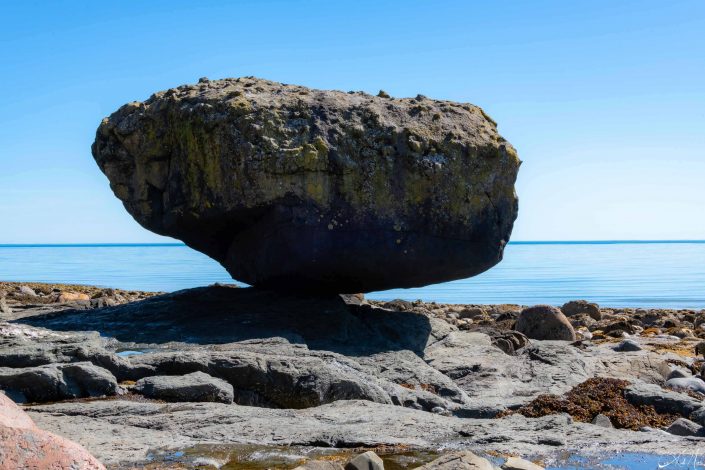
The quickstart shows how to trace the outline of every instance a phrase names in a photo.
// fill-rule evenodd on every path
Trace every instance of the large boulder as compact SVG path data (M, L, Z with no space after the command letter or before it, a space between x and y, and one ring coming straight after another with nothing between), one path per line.
M515 325L515 329L531 339L542 340L552 340L575 341L576 337L573 327L564 314L558 309L552 306L546 305L537 305L523 310L519 316Z
M514 148L497 133L496 124L477 106L422 97L397 99L358 92L322 91L249 77L201 82L156 93L146 101L126 104L101 123L92 149L95 160L106 175L115 194L138 223L159 234L174 237L219 261L236 280L260 287L349 293L417 286L469 277L484 271L500 261L518 211L514 185L520 163Z

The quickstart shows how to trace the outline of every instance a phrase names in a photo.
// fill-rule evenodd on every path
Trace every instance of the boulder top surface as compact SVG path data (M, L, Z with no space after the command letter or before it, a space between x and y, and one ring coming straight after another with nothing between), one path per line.
M236 280L260 287L346 293L419 286L477 275L500 261L518 211L514 186L520 162L513 147L497 133L496 124L477 106L423 97L393 99L381 91L377 97L361 92L324 91L249 77L201 81L156 93L144 102L130 102L101 122L92 150L95 160L110 181L111 188L133 217L148 230L179 239L219 261Z

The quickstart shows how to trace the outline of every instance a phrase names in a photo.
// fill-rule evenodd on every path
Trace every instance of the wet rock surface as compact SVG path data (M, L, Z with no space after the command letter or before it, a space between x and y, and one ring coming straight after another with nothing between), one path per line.
M252 285L280 290L313 290L332 293L351 293L423 285L473 276L499 263L518 211L514 185L520 162L513 147L497 133L496 124L477 106L422 97L397 99L358 92L323 91L248 77L201 82L155 93L146 101L126 104L100 124L92 152L118 198L141 225L157 233L174 237L219 261L235 279Z
M213 286L162 295L111 307L67 309L65 305L51 304L55 310L22 304L15 319L0 324L0 369L19 376L27 369L63 370L67 367L97 367L119 384L114 397L35 404L26 408L42 427L76 439L110 466L141 462L148 456L207 445L243 446L250 445L345 449L399 447L434 452L441 447L545 457L560 451L585 452L599 447L602 451L687 452L699 434L683 434L705 423L704 394L668 389L667 379L675 369L699 373L702 361L694 355L699 339L668 334L674 323L699 335L702 329L694 324L704 312L601 309L602 321L582 313L568 318L581 341L529 339L512 329L525 307L508 305L456 305L409 301L372 302L361 296L329 296L309 297L224 286ZM165 381L167 390L188 390L195 373L199 382L216 381L232 392L232 403L200 402L204 397L189 393L149 398L136 393L134 383ZM613 324L628 325L637 333L627 338L641 347L616 351L625 337L599 336ZM591 424L601 414L615 426L604 427ZM46 402L48 397L33 397L29 402ZM351 457L335 462L343 468ZM521 413L532 406L536 413Z

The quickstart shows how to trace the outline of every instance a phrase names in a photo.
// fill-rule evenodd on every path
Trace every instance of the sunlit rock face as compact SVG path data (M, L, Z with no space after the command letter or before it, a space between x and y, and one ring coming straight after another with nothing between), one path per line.
M513 147L497 133L496 124L477 106L423 97L396 99L382 93L378 97L360 92L322 91L249 77L211 81L202 78L198 83L156 93L146 101L126 104L101 123L92 149L95 160L110 181L111 188L138 223L155 232L176 238L219 261L235 279L262 288L348 293L419 286L473 276L499 263L519 208L514 187L520 162Z

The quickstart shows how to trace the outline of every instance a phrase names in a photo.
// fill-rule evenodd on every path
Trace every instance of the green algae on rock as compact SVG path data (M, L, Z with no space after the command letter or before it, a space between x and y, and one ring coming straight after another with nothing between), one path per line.
M419 286L477 275L500 261L518 211L514 186L520 162L513 147L497 133L496 124L477 106L418 97L398 99L355 92L323 91L248 77L212 81L206 80L153 94L147 101L126 104L100 124L92 150L97 163L109 179L113 191L139 223L154 232L176 238L218 260L235 279L260 287L346 293Z

